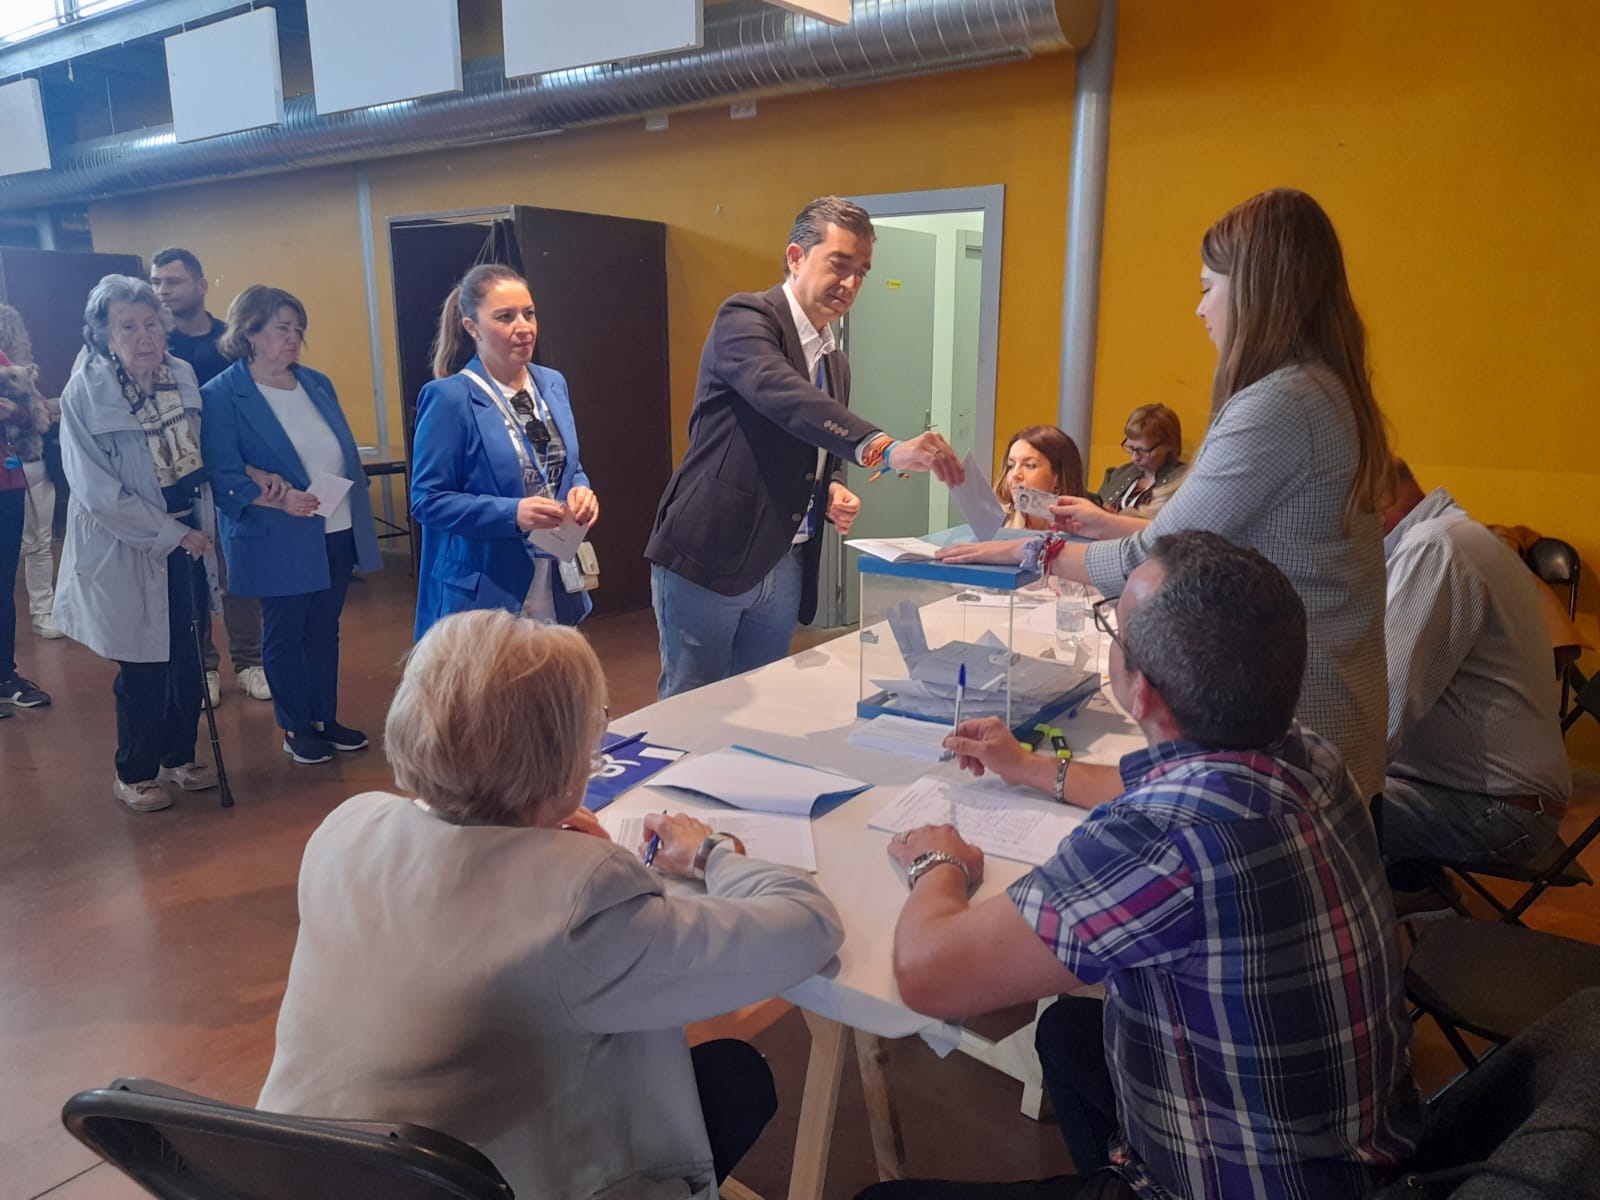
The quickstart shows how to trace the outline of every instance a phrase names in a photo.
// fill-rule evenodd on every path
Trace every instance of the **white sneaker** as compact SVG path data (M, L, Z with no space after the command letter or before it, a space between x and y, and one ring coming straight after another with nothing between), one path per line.
M158 781L174 783L185 791L201 791L216 787L218 782L215 770L210 764L194 762L183 766L173 767L160 767L158 774Z
M206 671L206 684L210 702L212 708L219 707L221 698L220 677L219 671Z
M131 784L123 782L119 777L114 780L114 795L132 809L143 812L159 811L171 807L173 802L155 779Z
M63 632L55 625L52 618L48 613L33 619L33 629L36 635L47 640L55 640L65 636Z
M239 690L257 701L269 701L273 698L263 667L259 666L250 666L237 672L236 681Z

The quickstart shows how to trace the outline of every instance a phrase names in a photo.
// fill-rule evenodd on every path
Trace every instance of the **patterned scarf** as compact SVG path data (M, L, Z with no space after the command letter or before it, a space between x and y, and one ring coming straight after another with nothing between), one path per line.
M183 405L181 393L170 365L164 361L155 372L152 395L145 396L117 359L113 356L123 393L145 433L160 486L166 488L202 468L201 452Z

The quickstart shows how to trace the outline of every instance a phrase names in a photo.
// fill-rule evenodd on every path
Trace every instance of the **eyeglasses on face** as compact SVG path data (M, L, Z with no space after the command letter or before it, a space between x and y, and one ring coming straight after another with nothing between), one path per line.
M1092 619L1097 629L1104 633L1121 649L1126 667L1131 671L1140 672L1154 686L1159 686L1137 662L1126 640L1120 635L1115 598L1103 598L1092 605Z
M1132 457L1138 459L1148 458L1165 445L1162 441L1147 447L1135 445L1126 440L1121 443L1122 449Z

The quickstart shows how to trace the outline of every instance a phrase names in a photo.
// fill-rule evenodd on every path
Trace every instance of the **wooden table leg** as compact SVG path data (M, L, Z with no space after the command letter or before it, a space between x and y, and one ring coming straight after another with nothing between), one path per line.
M906 1176L904 1143L893 1101L887 1073L888 1050L879 1037L855 1029L854 1037L876 1163L880 1180L903 1180Z
M847 1026L806 1011L804 1017L812 1039L802 1100L788 1195L790 1200L821 1200L843 1068L847 1051Z

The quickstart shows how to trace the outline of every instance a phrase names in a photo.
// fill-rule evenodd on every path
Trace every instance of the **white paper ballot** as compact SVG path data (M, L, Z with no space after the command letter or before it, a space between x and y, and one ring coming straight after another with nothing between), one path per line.
M774 758L735 746L702 755L685 758L650 777L647 786L658 788L682 788L743 809L769 813L809 816L818 801L857 794L871 785L834 772Z
M950 494L979 541L991 541L1006 521L1004 511L994 492L987 473L979 464L974 452L969 451L963 460L964 480L959 486L950 489Z
M344 477L320 472L311 482L306 492L319 500L318 515L329 516L352 487L352 481Z
M861 552L889 562L922 561L934 561L939 546L929 541L913 537L873 539L847 539L844 544Z
M948 724L910 718L886 713L874 717L858 725L848 736L848 743L853 746L874 749L929 761L939 761L944 757L943 740L952 731Z
M579 523L569 516L562 524L554 529L538 529L528 532L529 540L537 547L563 561L570 561L576 554L587 536L588 526Z
M930 824L953 824L962 838L993 856L1038 866L1052 858L1061 841L1089 815L1083 810L1059 806L1022 789L990 785L966 785L926 776L905 787L900 796L870 819L869 828L896 834Z
M755 813L709 813L698 811L691 814L717 832L731 833L743 842L749 857L814 873L817 869L811 823L808 818ZM608 809L599 819L617 844L636 851L646 840L642 816L621 816Z

